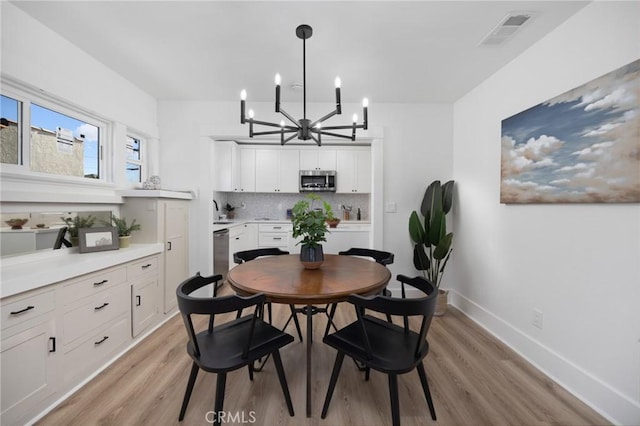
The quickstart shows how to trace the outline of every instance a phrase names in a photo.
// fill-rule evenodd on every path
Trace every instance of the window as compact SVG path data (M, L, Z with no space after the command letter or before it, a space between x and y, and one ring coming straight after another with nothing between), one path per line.
M76 176L95 179L99 179L100 175L99 146L100 129L96 126L69 116L32 103L31 110L30 142L31 146L30 170L40 172L69 176Z
M141 139L131 136L127 136L126 151L126 177L128 182L133 183L141 183L143 180L143 169L142 146L143 144Z
M34 172L96 180L104 179L102 153L102 139L106 139L108 127L107 122L93 116L76 107L27 87L19 86L12 82L3 80L3 92L0 96L0 162L7 166L2 170Z
M0 99L0 162L10 164L20 164L21 131L22 123L21 113L22 109L22 103L15 99L2 95Z

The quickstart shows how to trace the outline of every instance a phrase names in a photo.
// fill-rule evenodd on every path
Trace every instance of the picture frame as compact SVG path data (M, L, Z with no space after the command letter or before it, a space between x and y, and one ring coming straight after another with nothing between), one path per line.
M95 228L81 228L78 230L79 244L79 253L86 253L120 249L119 248L119 242L117 230L115 227L99 227Z

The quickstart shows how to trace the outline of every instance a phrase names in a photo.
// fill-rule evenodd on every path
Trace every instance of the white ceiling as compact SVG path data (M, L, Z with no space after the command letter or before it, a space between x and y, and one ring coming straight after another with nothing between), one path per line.
M334 77L342 77L342 102L356 102L367 96L371 102L452 102L470 90L583 7L588 2L576 1L352 1L192 1L12 1L20 8L157 99L164 100L237 100L241 89L246 88L250 101L274 101L273 77L277 71L282 75L282 101L301 101L301 91L289 88L292 83L302 83L302 41L295 36L295 28L302 23L313 26L313 35L307 42L307 97L309 102L330 102L334 100ZM535 12L535 17L512 39L500 47L477 47L479 43L509 12Z

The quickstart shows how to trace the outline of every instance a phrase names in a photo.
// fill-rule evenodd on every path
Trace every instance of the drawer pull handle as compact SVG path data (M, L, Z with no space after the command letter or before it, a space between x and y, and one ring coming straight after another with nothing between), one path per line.
M141 304L141 297L140 295L136 295L136 306L140 306Z
M108 281L109 280L106 279L102 280L103 281L93 283L94 286L99 286L104 284L108 282Z
M151 264L147 264L145 265L140 266L142 267L142 269L150 268L149 267L153 265Z
M106 302L104 303L100 306L96 307L94 307L94 310L97 311L102 309L109 305L110 304Z
M102 339L96 342L94 342L94 345L99 345L106 341L109 337L110 336L104 336Z
M34 306L30 305L25 308L21 310L17 311L10 312L11 315L18 315L20 314L28 311L35 308Z
M282 227L280 226L274 226L273 229L282 229Z
M283 238L279 237L273 237L273 240L280 240Z
M52 349L49 350L50 353L56 352L56 338L54 337L50 337L49 339L52 343Z

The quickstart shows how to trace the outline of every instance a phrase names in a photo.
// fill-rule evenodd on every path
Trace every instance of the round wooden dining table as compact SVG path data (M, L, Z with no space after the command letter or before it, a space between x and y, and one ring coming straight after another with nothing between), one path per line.
M307 417L311 416L311 364L312 316L320 310L315 305L332 304L346 300L350 294L371 295L381 292L391 278L391 272L385 267L370 260L352 256L324 254L325 260L319 269L311 270L303 268L298 255L284 255L259 258L234 267L227 275L227 280L233 289L241 295L264 293L270 302L294 305L306 305L304 311L307 319L306 346L307 351L306 362L307 375L306 382L306 407Z

